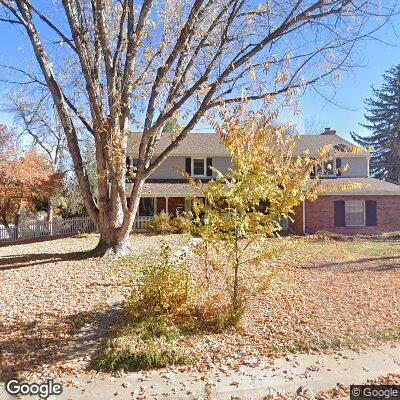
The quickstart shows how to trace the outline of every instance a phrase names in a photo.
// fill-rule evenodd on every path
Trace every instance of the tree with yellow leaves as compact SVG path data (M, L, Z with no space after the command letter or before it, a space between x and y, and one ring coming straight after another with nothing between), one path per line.
M319 179L310 179L310 174L317 160L309 158L306 153L294 156L296 141L294 136L284 134L288 126L276 124L275 115L247 111L244 107L239 107L230 112L226 110L219 115L223 124L215 123L215 127L232 158L232 167L224 174L215 169L217 177L206 185L185 174L192 186L206 199L206 203L194 200L194 223L196 232L202 237L204 242L213 243L224 248L229 267L233 267L232 300L232 309L236 315L241 313L243 304L241 300L239 272L242 266L248 264L259 264L282 251L278 247L265 246L267 238L279 233L281 229L280 221L285 218L290 218L294 211L294 207L306 200L315 200L323 190ZM329 159L331 150L328 146L319 150L318 163Z

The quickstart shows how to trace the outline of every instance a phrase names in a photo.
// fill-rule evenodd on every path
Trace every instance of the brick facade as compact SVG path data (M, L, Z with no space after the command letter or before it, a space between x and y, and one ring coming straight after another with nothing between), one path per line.
M381 196L377 195L360 196L360 195L345 195L341 196L321 196L314 202L306 202L305 209L305 221L306 233L311 234L319 231L324 230L336 233L349 234L374 234L400 230L400 196L396 195ZM370 200L375 200L377 203L377 226L345 227L335 227L334 218L334 201L339 200L347 201L352 200L359 200L363 201ZM303 233L303 211L302 207L297 207L294 222L290 224L290 228L299 233Z
M184 210L185 200L185 198L183 197L172 197L168 198L168 211L170 215L176 216L176 212L178 207L182 210Z
M294 215L292 215L293 221L289 221L289 229L299 234L303 234L303 204L297 205L299 206L294 207Z
M158 197L156 198L157 208L157 213L165 212L166 210L166 198L162 197Z

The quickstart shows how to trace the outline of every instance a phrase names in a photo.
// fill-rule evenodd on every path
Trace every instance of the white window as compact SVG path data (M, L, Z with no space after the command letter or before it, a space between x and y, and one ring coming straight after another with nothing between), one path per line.
M345 218L346 226L365 226L365 202L361 201L346 201L345 204Z
M192 158L192 175L195 176L202 176L202 177L206 176L206 159L204 158Z
M334 176L336 171L336 166L335 168L336 163L335 160L330 160L322 163L322 164L317 162L315 168L317 177L318 176Z

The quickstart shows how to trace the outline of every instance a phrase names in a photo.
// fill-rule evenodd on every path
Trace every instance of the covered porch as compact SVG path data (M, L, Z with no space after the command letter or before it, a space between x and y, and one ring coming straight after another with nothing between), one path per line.
M182 212L191 210L191 200L184 197L172 197L167 196L165 197L141 197L139 204L139 208L136 216L133 229L136 231L143 231L148 229L149 222L158 214L164 212L173 218L177 216Z
M199 194L194 188L190 186L186 180L149 180L145 184L139 204L138 211L135 220L133 229L137 231L147 230L149 222L159 213L164 212L172 217L176 217L180 213L191 210L191 203L190 198ZM128 186L128 193L130 192Z

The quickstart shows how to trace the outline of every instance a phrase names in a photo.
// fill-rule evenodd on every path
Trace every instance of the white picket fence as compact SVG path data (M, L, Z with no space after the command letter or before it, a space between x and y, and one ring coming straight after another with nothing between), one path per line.
M93 221L88 217L73 217L75 218L53 220L52 225L47 221L34 221L27 223L21 223L18 227L10 226L7 228L0 224L0 242L9 241L11 242L21 240L40 237L66 235L71 235L81 233L87 233L96 232L97 228ZM134 222L132 231L145 231L149 230L149 223L154 217L137 217Z
M97 228L93 221L88 217L75 217L73 218L53 220L51 224L47 221L34 221L27 223L22 223L17 226L10 226L7 228L1 225L0 228L0 241L14 241L34 238L39 237L53 236L74 234L83 233L95 232Z
M150 221L155 217L150 217L141 216L136 218L134 222L132 230L135 231L146 231L150 230L149 225Z

